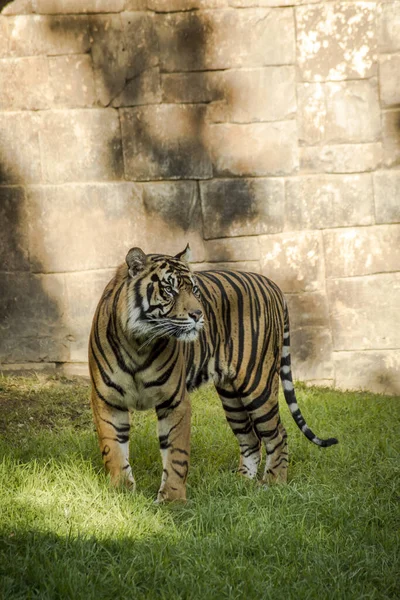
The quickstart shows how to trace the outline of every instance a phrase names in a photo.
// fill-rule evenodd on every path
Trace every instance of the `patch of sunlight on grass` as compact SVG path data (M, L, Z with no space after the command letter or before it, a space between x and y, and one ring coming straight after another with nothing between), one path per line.
M288 432L290 453L289 484L266 489L256 481L246 481L234 472L238 463L238 449L215 392L206 387L193 394L192 451L187 504L154 505L161 474L161 464L156 433L156 419L154 413L133 413L131 455L137 486L137 493L111 489L103 469L89 408L87 386L79 382L41 378L2 377L0 385L0 598L16 600L65 598L75 600L129 598L147 599L166 598L194 600L280 598L394 599L398 597L399 562L400 399L297 386L299 404L311 428L320 436L338 436L340 444L324 450L309 443L296 427L283 400L281 414Z

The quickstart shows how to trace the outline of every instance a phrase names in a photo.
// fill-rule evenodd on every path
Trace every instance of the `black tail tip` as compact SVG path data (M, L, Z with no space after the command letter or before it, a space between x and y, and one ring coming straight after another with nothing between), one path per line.
M330 439L323 440L323 447L328 447L339 443L338 439L334 438L328 438Z

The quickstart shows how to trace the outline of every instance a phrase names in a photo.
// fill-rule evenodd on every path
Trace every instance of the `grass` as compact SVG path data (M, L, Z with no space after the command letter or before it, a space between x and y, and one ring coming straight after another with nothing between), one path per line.
M321 436L338 436L340 445L321 450L308 442L297 429L284 405L281 414L288 431L290 450L289 485L266 489L231 472L237 467L238 451L215 393L206 387L193 395L192 452L187 504L154 505L161 473L153 413L134 413L132 439L132 461L138 489L137 495L111 489L103 471L88 405L88 386L81 382L38 377L22 378L2 376L0 386L0 598L7 599L175 599L373 599L399 598L400 583L400 488L400 399L361 393L348 393L298 386L298 401L311 427Z

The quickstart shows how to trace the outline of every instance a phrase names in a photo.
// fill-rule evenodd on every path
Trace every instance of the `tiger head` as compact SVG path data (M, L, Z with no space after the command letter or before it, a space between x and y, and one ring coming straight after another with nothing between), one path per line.
M128 313L129 331L135 335L146 338L150 341L159 337L173 337L182 341L192 341L196 339L204 325L204 315L195 278L189 266L190 254L190 249L188 244L184 251L173 257L164 255L154 254L147 255L139 248L132 248L125 257L128 270L129 289L134 293L129 294L129 304Z

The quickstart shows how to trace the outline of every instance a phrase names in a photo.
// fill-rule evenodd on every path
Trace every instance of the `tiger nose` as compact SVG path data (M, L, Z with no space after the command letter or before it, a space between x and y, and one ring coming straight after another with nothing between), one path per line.
M188 313L191 318L196 322L200 320L200 319L203 315L202 311L199 308Z

